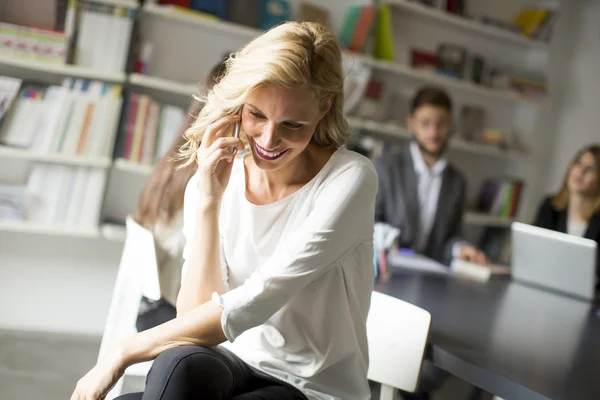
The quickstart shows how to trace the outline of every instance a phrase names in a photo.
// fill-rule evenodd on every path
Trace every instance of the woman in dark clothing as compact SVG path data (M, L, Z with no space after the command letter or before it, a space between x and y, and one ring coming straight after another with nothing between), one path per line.
M554 196L544 199L539 208L534 224L540 227L570 234L591 239L597 242L600 248L600 145L589 145L579 151L574 159L570 164L565 175L561 190ZM600 278L600 249L597 249L597 273Z

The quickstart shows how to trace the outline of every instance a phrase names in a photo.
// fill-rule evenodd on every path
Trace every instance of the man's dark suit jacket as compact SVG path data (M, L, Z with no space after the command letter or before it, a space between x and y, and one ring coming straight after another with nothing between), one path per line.
M566 233L567 231L567 210L556 210L552 204L552 198L548 197L543 200L538 209L534 225L543 228ZM598 244L597 253L596 272L600 283L600 212L596 212L589 221L584 237L596 241Z
M384 155L374 162L379 176L379 187L376 200L375 222L383 222L400 229L399 245L403 248L413 248L416 242L419 220L418 179L410 152L410 148L406 147L403 151ZM462 221L466 192L466 181L463 175L455 168L448 164L443 173L443 178L439 196L436 216L424 255L434 259L446 265L450 264L452 257L452 247L457 241L462 240L461 233Z

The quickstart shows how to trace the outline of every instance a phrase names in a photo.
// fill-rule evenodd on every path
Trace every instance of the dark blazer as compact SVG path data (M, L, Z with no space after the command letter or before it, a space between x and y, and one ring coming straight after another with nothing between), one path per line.
M379 178L379 187L376 199L375 222L384 222L400 229L400 236L399 241L401 247L412 248L415 244L419 221L418 179L408 146L403 151L384 155L376 160L375 164ZM425 255L447 265L452 261L452 245L462 239L461 233L462 221L466 192L466 181L463 175L455 168L448 164L443 173L443 177L435 220L430 235Z
M552 198L548 197L543 200L539 206L535 220L534 225L539 227L561 232L566 233L567 229L567 210L556 210L551 203ZM585 238L592 239L598 243L596 269L597 276L600 280L600 212L596 212L589 221L587 229L584 235Z

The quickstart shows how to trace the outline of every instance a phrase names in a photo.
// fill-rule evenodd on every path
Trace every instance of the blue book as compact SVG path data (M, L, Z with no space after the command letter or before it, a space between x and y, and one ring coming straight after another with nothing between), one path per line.
M267 30L290 19L290 10L289 3L284 0L261 0L260 21L260 29Z
M223 20L227 20L227 0L192 0L190 5L191 9L198 11L207 13L212 14Z

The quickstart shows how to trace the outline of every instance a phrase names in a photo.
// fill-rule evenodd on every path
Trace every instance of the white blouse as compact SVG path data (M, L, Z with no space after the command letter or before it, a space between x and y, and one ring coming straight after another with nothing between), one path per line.
M587 222L574 222L568 219L567 224L567 234L572 235L580 237L584 237L587 230L588 224Z
M374 204L377 187L376 171L369 159L346 149L339 149L312 180L292 195L269 205L255 205L247 201L244 163L242 157L235 160L229 184L224 194L220 212L221 253L223 277L228 292L220 296L215 293L212 298L223 307L222 326L228 341L224 345L248 364L298 388L310 399L370 399L370 393L367 379L368 359L366 324L374 278L373 257ZM190 243L193 232L198 193L197 178L193 177L186 188L184 214L184 232ZM188 258L192 249L186 248L183 258Z

